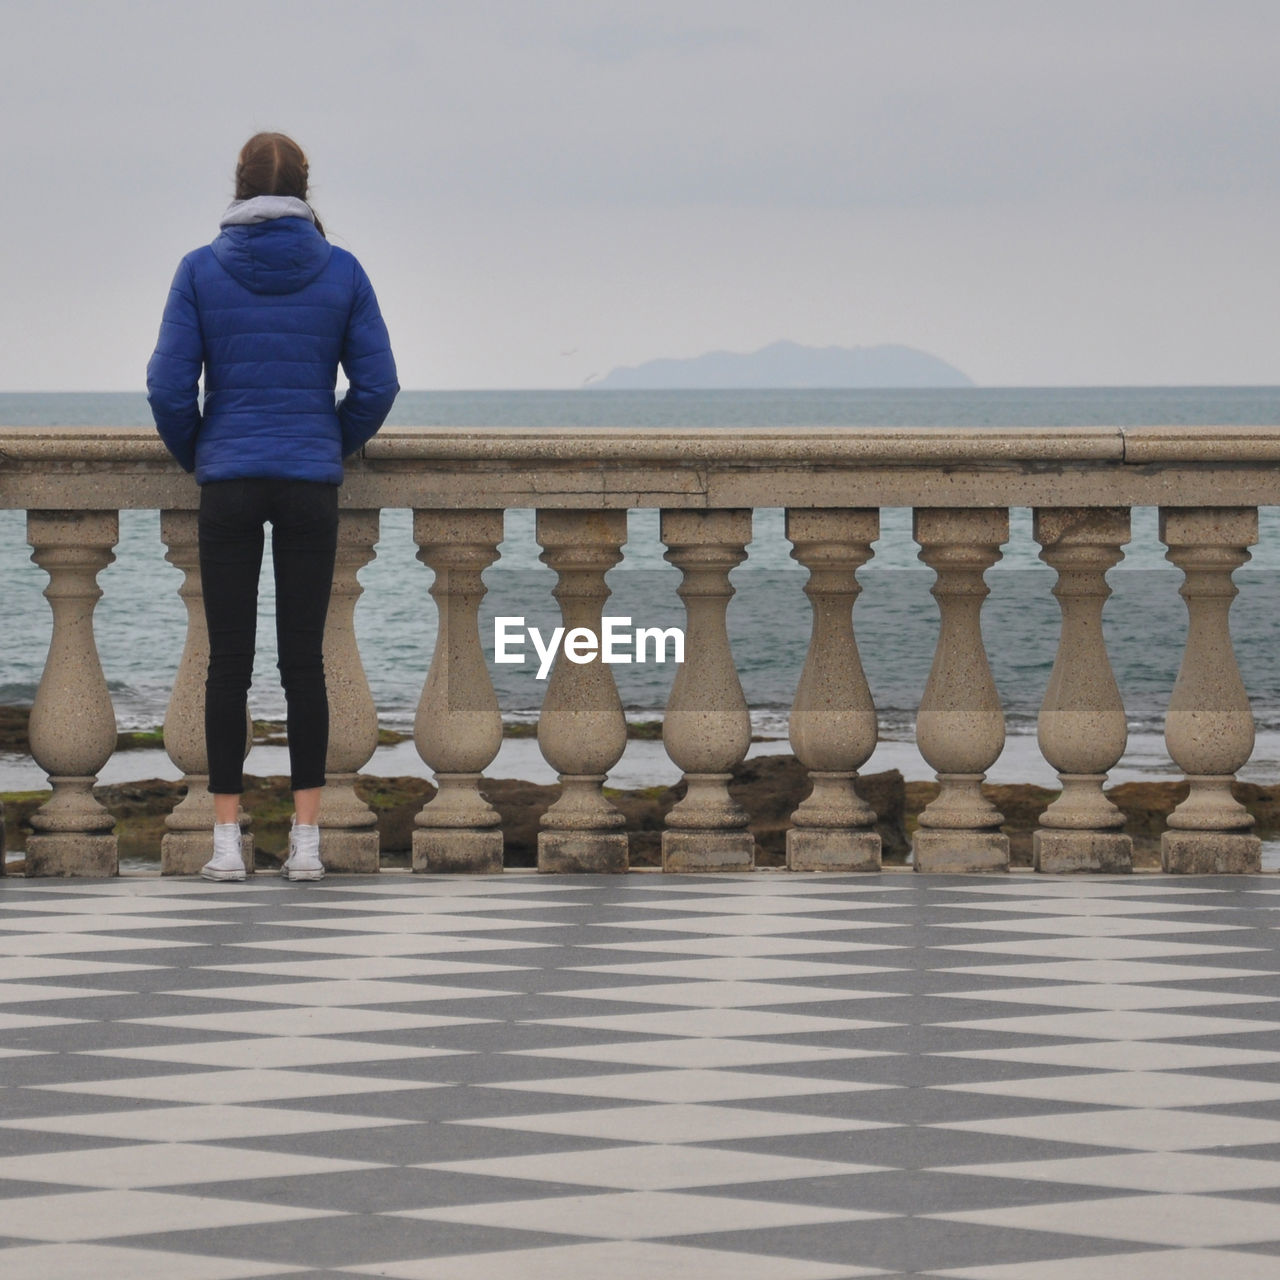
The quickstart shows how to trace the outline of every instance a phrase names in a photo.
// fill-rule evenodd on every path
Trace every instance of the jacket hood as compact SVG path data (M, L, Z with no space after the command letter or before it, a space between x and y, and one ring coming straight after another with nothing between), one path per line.
M223 229L211 246L217 261L236 281L254 293L276 295L297 292L319 276L329 261L332 248L310 219L310 210L298 200L305 213L289 211L283 215L268 213L265 220L241 221L231 216L238 211L234 205L223 222ZM261 197L243 203L242 208L268 198Z

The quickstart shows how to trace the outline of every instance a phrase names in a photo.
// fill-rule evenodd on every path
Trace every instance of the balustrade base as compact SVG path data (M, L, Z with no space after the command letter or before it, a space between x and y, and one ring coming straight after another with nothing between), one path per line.
M913 841L913 868L918 872L954 874L1005 872L1009 869L1010 849L1008 837L998 832L945 829L917 829Z
M47 835L33 835L27 839L25 876L30 877L113 877L119 874L118 844L116 835L94 835L79 833L58 833Z
M619 874L629 870L629 840L627 834L569 831L544 831L538 834L538 853L537 868L540 873Z
M701 831L664 831L661 842L663 871L673 873L728 872L750 871L754 869L755 837L748 831L723 832Z
M877 871L881 869L882 840L878 834L843 830L793 828L786 833L786 865L789 870L799 872L846 872Z
M1033 867L1035 871L1050 874L1088 873L1099 874L1121 874L1132 872L1132 838L1119 833L1042 829L1033 833Z
M165 833L161 841L161 875L173 875L196 876L213 855L213 835L211 827L207 830ZM255 853L255 838L251 832L241 832L241 851L247 874L254 875Z
M447 873L492 874L502 872L504 842L501 830L419 829L414 831L412 841L412 870L421 873Z
M1257 836L1234 833L1177 831L1166 830L1161 840L1161 866L1166 873L1201 875L1228 874L1258 874L1261 870L1261 841Z
M320 834L320 854L325 870L330 873L371 874L380 871L380 838L377 830L326 829L322 827Z

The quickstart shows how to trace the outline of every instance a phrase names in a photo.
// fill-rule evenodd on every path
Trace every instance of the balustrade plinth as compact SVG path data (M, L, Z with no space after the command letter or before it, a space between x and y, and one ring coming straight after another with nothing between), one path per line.
M882 838L873 830L876 814L854 789L856 773L851 771L836 772L812 770L810 774L813 790L792 815L792 827L786 832L786 866L793 871L875 871L881 869Z
M438 774L436 795L416 817L412 843L412 869L416 872L490 874L502 872L504 844L500 814L480 794L481 773L456 773Z
M53 788L53 797L29 819L36 834L27 839L25 874L29 877L107 877L118 875L118 849L113 818L91 793L97 776L68 777L51 775L49 780Z
M726 773L686 773L685 780L687 788L685 797L669 811L661 842L663 870L669 872L749 871L754 868L755 838L748 828L748 813L729 795L728 786L733 775Z

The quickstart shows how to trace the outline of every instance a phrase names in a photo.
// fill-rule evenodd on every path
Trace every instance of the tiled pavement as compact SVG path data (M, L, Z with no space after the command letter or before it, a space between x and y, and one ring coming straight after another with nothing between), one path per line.
M1272 1280L1280 1276L1280 879L931 877L885 875L574 878L332 878L318 885L157 880L0 882L0 1268L4 1280L173 1280L378 1275L417 1280L721 1280L821 1280L887 1274L1018 1280Z

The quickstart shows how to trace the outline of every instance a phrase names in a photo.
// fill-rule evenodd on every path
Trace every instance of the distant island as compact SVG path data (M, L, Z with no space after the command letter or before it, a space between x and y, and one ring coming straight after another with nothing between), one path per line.
M633 367L618 367L589 385L598 389L781 389L808 388L953 388L974 386L967 375L938 357L905 345L889 344L865 347L808 347L789 341L778 341L751 353L717 351L686 359L665 358L652 360Z

